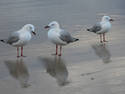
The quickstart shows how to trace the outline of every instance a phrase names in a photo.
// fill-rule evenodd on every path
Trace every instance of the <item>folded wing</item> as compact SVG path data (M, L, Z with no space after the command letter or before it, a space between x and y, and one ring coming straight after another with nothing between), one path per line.
M69 32L62 30L61 29L60 36L59 38L63 41L67 43L75 42L76 41L80 39L73 38L70 34Z

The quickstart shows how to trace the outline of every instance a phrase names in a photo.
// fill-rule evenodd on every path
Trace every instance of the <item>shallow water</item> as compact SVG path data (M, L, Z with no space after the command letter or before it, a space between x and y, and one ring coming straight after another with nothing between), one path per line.
M37 36L33 36L32 41L25 48L24 54L28 57L16 59L16 48L10 46L2 43L0 43L0 92L3 94L50 94L92 94L90 93L97 94L97 93L104 94L124 94L125 80L124 82L125 75L124 70L125 72L125 51L124 53L125 46L124 42L125 38L124 28L125 20L125 11L124 0L13 0L1 0L0 3L0 39L4 39L8 37L11 32L18 30L24 25L28 23L34 24L36 28ZM71 44L64 47L62 57L58 57L51 55L55 50L55 46L47 40L47 31L43 27L53 20L57 21L62 25L60 26L68 31L74 36L80 39L80 41ZM107 33L107 38L109 42L103 45L98 42L98 36L92 33L85 31L85 28L91 26L96 22L100 20L103 15L109 15L115 20L112 24L111 32Z

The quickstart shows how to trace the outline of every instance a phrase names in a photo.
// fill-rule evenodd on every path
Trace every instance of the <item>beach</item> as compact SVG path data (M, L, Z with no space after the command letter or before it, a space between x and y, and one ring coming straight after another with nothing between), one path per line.
M2 0L0 3L0 39L6 39L11 32L19 30L23 25L28 24L32 24L35 26L37 35L32 38L29 44L24 47L24 55L27 57L21 58L16 58L16 48L6 44L0 42L0 93L5 94L124 94L125 90L125 62L125 42L124 44L125 37L125 18L124 5L125 1L121 0L117 1L111 0L75 0L14 0ZM50 21L58 21L63 29L69 32L73 37L79 38L79 42L75 42L63 47L63 52L61 57L52 55L55 51L55 46L48 40L47 36L47 32L44 28ZM112 23L112 29L106 35L108 42L102 45L99 41L99 36L93 33L86 31L86 28L92 26L98 21L100 21L103 15L107 15L111 16L114 20Z

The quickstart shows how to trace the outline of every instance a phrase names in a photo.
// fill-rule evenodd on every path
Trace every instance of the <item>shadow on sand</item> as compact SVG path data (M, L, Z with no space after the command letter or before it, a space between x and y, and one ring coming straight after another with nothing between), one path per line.
M101 58L104 63L108 63L111 62L111 55L109 50L108 49L107 45L105 44L100 43L98 44L93 44L92 47L96 55L100 58Z
M25 63L22 58L21 59L13 60L8 60L4 61L5 64L10 74L13 78L17 79L22 87L22 88L26 88L30 86L29 82L28 84L29 76L28 69L27 68L24 63Z
M53 58L46 58L48 57L45 58L39 57L39 59L45 67L46 68L46 72L51 76L55 78L59 86L64 86L68 84L70 82L66 79L68 79L68 71L66 67L65 63L61 58L61 57L56 56Z

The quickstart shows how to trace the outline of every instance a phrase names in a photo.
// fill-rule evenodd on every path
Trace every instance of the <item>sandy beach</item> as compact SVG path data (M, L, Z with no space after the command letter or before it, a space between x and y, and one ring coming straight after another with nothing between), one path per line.
M9 0L2 0L0 3L0 39L4 39L8 37L10 33L19 29L24 25L30 23L35 25L37 34L31 41L26 47L25 45L24 54L28 57L22 58L16 58L16 48L5 44L0 42L0 93L3 94L124 94L125 90L125 50L125 25L125 18L124 5L125 1L121 0L116 1L112 0L76 0L61 0L63 1L55 0L15 0L17 1ZM66 29L69 32L75 37L80 39L78 42L72 43L64 47L63 48L63 53L61 57L50 55L55 52L55 45L49 42L47 38L47 32L44 28L49 22L54 20L58 21L61 25L61 27ZM106 37L108 41L104 46L98 42L99 38L96 34L85 31L85 28L92 25L101 19L102 15L109 15L116 20L112 23L112 28Z

